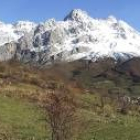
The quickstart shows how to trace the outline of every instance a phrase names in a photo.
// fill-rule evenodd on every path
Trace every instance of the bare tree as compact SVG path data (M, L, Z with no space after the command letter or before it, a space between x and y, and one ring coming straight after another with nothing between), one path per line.
M68 90L63 87L61 88L53 88L52 93L51 93L44 98L42 103L47 115L49 124L51 128L52 134L52 140L67 140L71 139L73 131L73 126L75 118L75 111L76 111L74 99L71 95Z

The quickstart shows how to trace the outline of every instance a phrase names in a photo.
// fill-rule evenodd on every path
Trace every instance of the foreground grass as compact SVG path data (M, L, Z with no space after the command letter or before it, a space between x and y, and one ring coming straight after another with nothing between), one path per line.
M25 101L15 99L7 97L0 96L0 136L9 137L10 137L16 140L17 139L24 139L24 140L33 138L39 140L43 140L48 137L47 130L45 130L45 125L43 112L37 107L34 105Z
M93 95L88 94L86 95L81 95L80 97L76 96L81 102L84 101L83 107L79 108L78 107L78 112L77 112L79 117L78 120L80 124L80 126L77 131L77 133L75 137L75 140L139 140L140 138L140 117L138 116L124 115L116 114L105 117L104 114L100 113L100 110L98 113L94 111L93 104L92 104L94 100L95 103L95 96ZM34 104L29 102L25 100L17 99L9 97L5 97L1 95L0 98L0 137L1 137L5 140L7 139L5 137L11 138L15 140L28 140L32 139L39 140L43 140L50 139L50 134L49 130L45 125L44 116L43 111Z
M83 102L84 100L85 106L85 107L78 110L80 111L78 111L81 121L80 119L81 125L81 130L78 140L139 140L140 138L140 118L139 114L128 115L124 115L118 114L113 110L109 109L109 105L107 109L105 109L99 110L95 112L94 113L93 102L98 102L94 100L98 98L93 95L87 94L89 95L83 95L80 97ZM106 115L107 111L109 113Z
M136 117L124 116L118 116L118 117L113 119L109 118L100 118L88 111L82 110L81 115L85 113L87 114L83 117L85 117L85 121L84 119L82 125L83 126L81 134L78 139L81 140L139 140L140 138L140 119Z

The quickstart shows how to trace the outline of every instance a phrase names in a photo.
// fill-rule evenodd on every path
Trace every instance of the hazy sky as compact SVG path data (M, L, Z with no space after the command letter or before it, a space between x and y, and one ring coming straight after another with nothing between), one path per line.
M54 18L57 20L63 20L64 17L73 9L81 9L88 12L92 17L99 18L104 18L110 16L108 15L113 15L117 17L118 19L122 19L126 21L131 25L140 31L140 0L0 0L0 21L9 22L14 22L18 20L28 20L37 22L44 21L50 18Z

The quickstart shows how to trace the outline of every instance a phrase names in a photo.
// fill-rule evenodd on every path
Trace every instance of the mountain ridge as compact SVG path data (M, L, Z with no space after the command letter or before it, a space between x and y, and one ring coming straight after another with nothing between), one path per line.
M114 16L110 16L106 19L95 19L89 16L86 12L79 9L75 9L70 12L64 19L64 21L55 21L55 19L51 19L43 23L35 24L37 23L26 21L20 21L14 24L5 24L0 21L0 53L1 51L0 61L8 60L14 58L26 63L45 64L51 64L55 62L69 62L78 60L83 59L88 60L95 61L99 58L107 57L111 57L117 61L124 61L134 57L140 57L140 33L133 28L125 22L121 20L117 20Z

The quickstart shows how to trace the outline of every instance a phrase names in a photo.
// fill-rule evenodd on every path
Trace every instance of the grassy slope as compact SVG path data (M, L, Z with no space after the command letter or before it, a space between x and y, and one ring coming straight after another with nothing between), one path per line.
M1 84L0 93L0 136L3 137L7 136L11 137L15 140L19 139L23 140L27 140L34 137L37 140L43 140L49 137L50 133L48 127L45 130L44 116L43 111L33 102L29 102L28 98L38 98L42 95L39 93L44 93L44 90L41 84L43 83L44 85L51 81L64 82L69 85L68 87L72 92L77 93L82 92L80 84L73 85L71 79L71 75L68 71L73 71L73 67L66 66L64 71L59 68L60 67L42 71L40 72L37 70L26 68L23 66L19 66L16 64L9 65L1 64L0 67L0 86ZM76 94L76 99L80 102L82 106L78 108L77 112L80 125L77 130L79 134L75 138L75 140L136 140L140 140L140 114L138 113L131 115L124 115L118 114L110 104L106 104L104 108L96 107L95 104L100 104L100 98L99 93L95 94ZM103 77L95 79L91 77L92 72L82 71L81 76L77 75L77 80L85 82L86 89L89 86L109 88L113 86L116 86L114 80L107 79ZM127 84L122 83L119 88L129 86L129 79L122 78ZM121 79L114 79L119 81L119 85L121 80Z
M140 138L140 118L136 116L125 116L119 115L115 117L105 117L101 115L94 113L92 109L90 109L92 106L92 101L94 100L94 96L92 95L83 95L82 98L80 96L80 100L84 101L86 107L88 106L88 108L83 108L79 109L78 110L79 118L81 123L80 132L76 139L79 140L89 140L93 139L100 140L139 140ZM8 97L4 97L0 96L0 128L1 126L0 132L1 134L5 134L9 137L11 137L15 139L21 139L26 140L30 138L35 138L35 140L43 140L48 137L49 137L49 130L45 130L44 120L44 116L42 111L37 107L31 103L28 103L28 102L24 100L24 102L18 99L13 99Z
M47 137L47 130L45 130L45 124L43 112L39 108L32 104L25 101L15 99L7 97L0 96L0 136L5 135L9 137L11 137L15 139L27 139L35 137L35 139L40 140L46 139L44 138Z
M124 115L116 114L116 112L111 112L111 110L109 109L105 109L105 113L107 112L111 113L109 117L104 117L103 110L101 112L103 113L100 113L100 111L95 113L92 108L93 101L94 103L95 101L95 97L92 95L83 95L82 99L85 103L85 105L89 107L81 109L80 108L79 112L82 124L81 127L82 131L80 136L79 134L79 140L120 140L139 140L140 138L140 117L135 115L134 116L128 115ZM109 107L108 105L107 107Z

